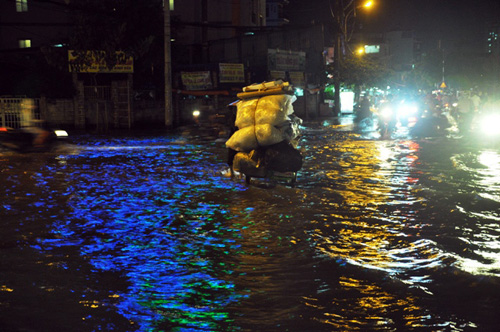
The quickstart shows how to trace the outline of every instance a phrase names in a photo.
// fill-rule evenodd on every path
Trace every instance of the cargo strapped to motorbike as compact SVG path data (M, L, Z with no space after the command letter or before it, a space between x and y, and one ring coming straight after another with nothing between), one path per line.
M226 142L226 146L230 149L236 151L232 164L233 169L245 175L248 184L251 177L278 180L285 180L294 186L297 173L302 166L302 155L296 148L299 135L299 127L303 120L294 115L292 103L296 100L291 86L286 82L274 81L251 85L244 88L242 92L237 95L240 99L236 104L237 110L235 125L238 129Z

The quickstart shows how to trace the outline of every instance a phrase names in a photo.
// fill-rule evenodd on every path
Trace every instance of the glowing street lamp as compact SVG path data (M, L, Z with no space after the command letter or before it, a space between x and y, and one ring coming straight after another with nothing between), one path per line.
M367 8L368 8L372 7L374 3L372 2L374 1L367 1L366 3L362 5L362 7Z
M336 23L336 37L334 51L334 85L335 89L334 96L334 101L335 107L334 111L337 116L339 116L341 111L340 98L340 68L341 54L340 49L342 45L347 39L347 24L351 15L356 16L356 8L363 8L367 9L372 7L374 4L374 0L367 0L357 7L356 0L349 1L347 5L343 7L343 2L340 0L336 0L334 3L335 7L333 8L334 16Z

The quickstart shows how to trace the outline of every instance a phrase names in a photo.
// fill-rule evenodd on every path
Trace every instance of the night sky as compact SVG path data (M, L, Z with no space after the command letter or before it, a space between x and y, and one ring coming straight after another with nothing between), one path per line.
M500 0L375 0L377 4L370 12L360 13L358 18L363 24L363 30L367 32L372 31L385 31L405 29L413 29L422 42L424 48L435 48L440 40L443 48L473 49L481 46L480 42L484 37L487 22L496 19L500 23ZM329 11L328 0L291 0L286 12L292 24L304 24L314 19L325 21L331 20L331 15Z

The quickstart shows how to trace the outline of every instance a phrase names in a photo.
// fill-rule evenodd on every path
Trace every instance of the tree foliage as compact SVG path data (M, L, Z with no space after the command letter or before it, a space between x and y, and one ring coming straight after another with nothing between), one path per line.
M354 87L369 86L377 86L383 83L390 73L386 66L381 62L375 60L367 56L353 56L346 59L341 63L340 70L341 81L346 85Z
M339 69L340 79L343 85L352 89L358 91L365 86L374 87L386 84L390 76L391 72L383 62L374 59L367 56L353 56L345 59L342 62ZM333 74L334 70L333 66L329 66L327 69L328 72Z
M99 51L105 62L110 67L116 62L116 51L122 51L138 60L149 52L154 42L162 41L162 28L163 24L162 5L162 0L79 0L72 5L75 27L70 42L71 48L78 51L82 61L86 61L84 58L87 50Z

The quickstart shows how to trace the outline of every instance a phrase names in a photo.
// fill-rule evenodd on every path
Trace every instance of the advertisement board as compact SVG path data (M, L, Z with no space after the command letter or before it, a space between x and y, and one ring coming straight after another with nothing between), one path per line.
M235 63L219 63L219 77L220 83L240 83L245 82L244 72L244 68L243 64Z
M291 71L289 74L290 80L293 85L297 87L305 87L305 77L304 72L300 72Z
M110 68L106 63L106 58L108 57L105 51L81 51L69 50L68 53L69 72L86 73L133 73L134 69L133 64L134 61L132 56L127 56L124 52L118 51L114 53L113 58L114 65Z
M206 90L214 88L211 79L210 71L198 71L194 72L181 72L182 83L185 87L186 90Z
M305 71L306 52L285 51L274 49L268 49L268 70L289 71Z

